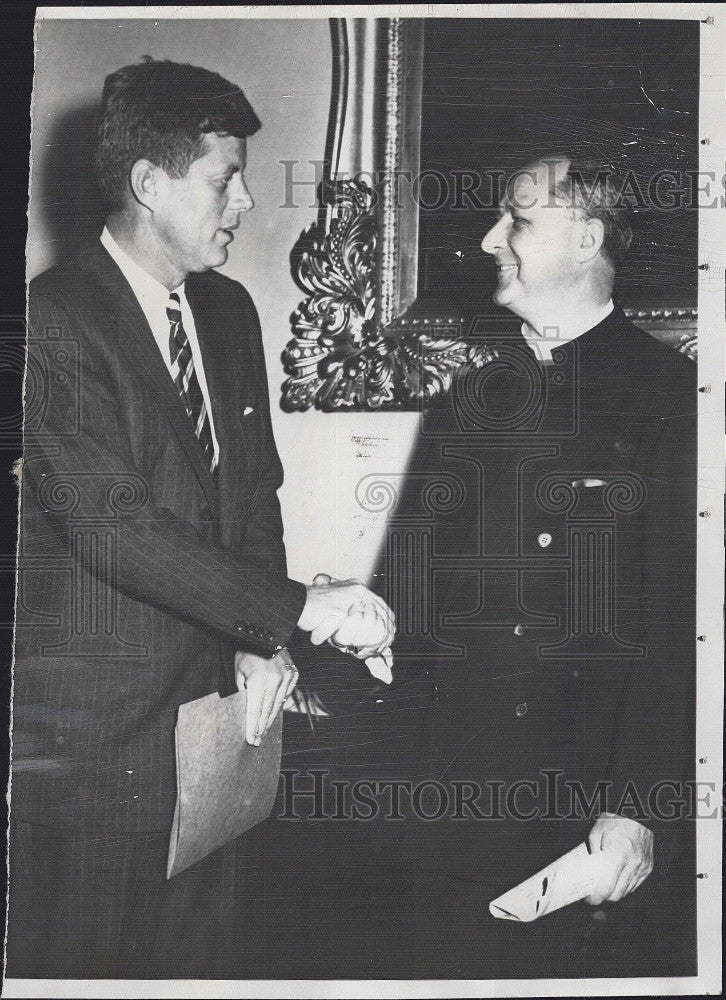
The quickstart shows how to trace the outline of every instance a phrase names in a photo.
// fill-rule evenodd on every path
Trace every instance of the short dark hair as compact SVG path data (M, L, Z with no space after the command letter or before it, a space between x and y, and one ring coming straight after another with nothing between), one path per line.
M622 199L625 180L618 168L611 164L585 159L573 159L565 155L561 157L547 158L570 162L565 176L555 185L554 193L567 201L570 206L583 212L587 218L598 218L604 225L603 255L617 268L631 244L633 236L631 224L632 210Z
M122 67L107 77L104 84L95 163L97 183L110 208L118 208L124 204L129 185L129 173L135 161L145 158L162 167L169 176L177 178L185 176L192 162L201 156L205 135L211 132L245 139L260 129L260 122L241 89L218 74L195 66L144 56L140 63Z

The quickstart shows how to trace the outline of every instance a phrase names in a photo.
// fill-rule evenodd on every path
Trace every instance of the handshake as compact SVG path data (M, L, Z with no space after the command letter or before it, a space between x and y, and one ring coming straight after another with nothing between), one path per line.
M385 602L355 580L336 581L327 574L318 574L307 590L307 599L298 624L301 629L310 633L312 644L319 645L327 640L338 649L365 661L371 675L386 683L392 683L392 656L390 648L395 634L395 617ZM235 658L235 671L238 688L247 692L245 729L247 743L258 746L297 684L298 672L287 650L283 648L270 659L248 651L237 651Z
M307 587L307 599L298 624L302 630L310 633L311 642L316 646L328 641L337 648L362 660L382 656L388 662L390 658L390 647L395 634L395 617L387 604L356 580L336 580L325 574L317 574L312 585Z

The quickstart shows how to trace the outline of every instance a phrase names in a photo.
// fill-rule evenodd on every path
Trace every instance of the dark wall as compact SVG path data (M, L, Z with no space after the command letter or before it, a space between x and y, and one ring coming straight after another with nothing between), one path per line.
M657 170L694 171L698 169L699 22L579 20L437 19L425 23L424 80L422 115L422 168L432 168L448 178L450 196L440 209L420 211L420 291L434 294L449 291L481 295L482 301L490 301L495 275L480 248L481 238L496 219L496 209L472 207L470 200L460 195L457 209L452 170L509 171L544 153L566 150L634 171L635 240L621 284L622 297L638 305L643 293L652 299L684 287L695 298L697 223L695 210L646 209L648 182ZM439 182L432 179L422 185L422 200L435 205ZM486 175L477 196L486 206L497 204ZM664 203L667 184L659 192Z

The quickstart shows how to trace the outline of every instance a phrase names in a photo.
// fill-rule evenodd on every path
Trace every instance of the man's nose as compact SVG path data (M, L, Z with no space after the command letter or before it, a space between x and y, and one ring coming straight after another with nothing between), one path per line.
M485 253L494 254L503 247L506 241L506 237L508 230L507 216L503 216L486 234L483 239L481 245L482 249Z
M239 212L246 212L252 209L254 202L245 181L242 177L238 177L234 185L228 206L232 211Z

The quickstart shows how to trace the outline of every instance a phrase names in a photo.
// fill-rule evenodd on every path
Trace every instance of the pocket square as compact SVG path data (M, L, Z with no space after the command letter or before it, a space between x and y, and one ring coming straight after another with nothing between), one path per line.
M250 406L246 406L243 412L243 416L247 416L253 412L254 408Z

